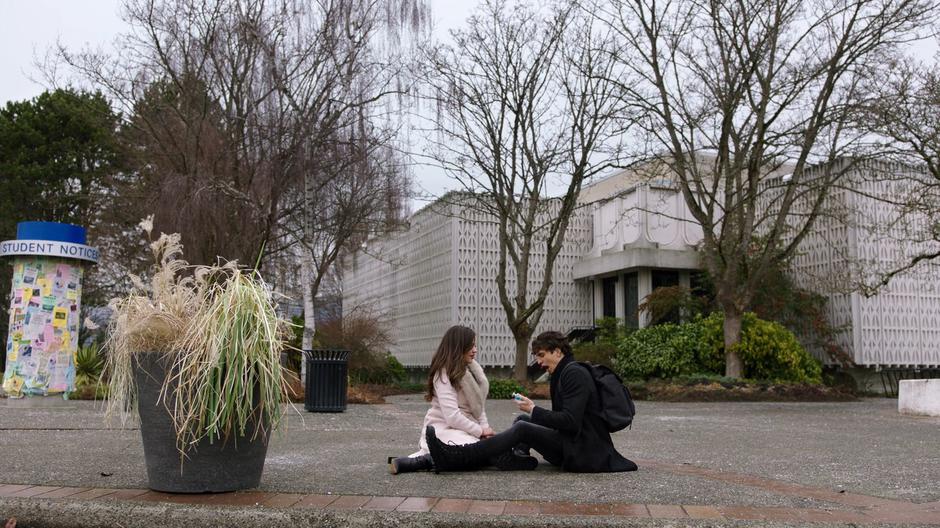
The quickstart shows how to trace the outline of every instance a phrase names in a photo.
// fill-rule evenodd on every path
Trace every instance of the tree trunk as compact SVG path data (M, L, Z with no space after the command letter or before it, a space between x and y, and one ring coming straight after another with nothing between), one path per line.
M527 381L528 357L529 342L531 337L531 333L522 333L514 336L516 345L516 350L514 370L514 378L521 383Z
M725 376L732 378L741 378L743 375L743 364L736 350L741 338L741 332L743 315L742 311L735 305L723 306L724 316L724 321L723 325L726 367Z
M301 279L303 294L303 303L304 325L302 341L302 350L306 351L312 349L315 330L315 312L312 275L313 273L313 263L309 255L305 255L302 259L301 264ZM301 364L301 380L306 379L305 374L305 366L306 362L302 357Z

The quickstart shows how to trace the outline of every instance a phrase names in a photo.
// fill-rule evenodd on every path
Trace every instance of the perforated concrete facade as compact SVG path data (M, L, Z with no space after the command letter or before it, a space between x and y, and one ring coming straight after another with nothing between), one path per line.
M514 365L515 343L506 322L495 279L499 260L498 230L492 218L479 211L438 202L415 214L407 231L370 242L366 249L357 253L345 273L343 309L345 316L355 311L369 311L387 321L394 343L391 351L407 367L427 366L445 330L454 323L472 327L478 334L478 361L485 366L501 367ZM590 284L574 282L572 271L577 260L587 251L591 234L591 218L581 211L571 220L564 249L556 261L553 287L546 301L544 314L537 330L554 329L565 331L574 326L590 325L592 321ZM544 275L544 250L540 248L534 252L528 291L535 291ZM515 291L514 270L509 265L507 287L511 293Z
M842 189L834 191L829 199L828 209L841 218L820 217L811 233L805 238L793 263L794 275L802 285L827 296L830 322L839 332L837 340L859 366L900 367L939 367L940 361L940 279L935 273L914 273L897 276L875 296L869 298L857 292L845 293L864 271L891 269L923 244L911 244L898 229L890 227L898 214L893 205L874 197L896 197L905 194L905 180L921 175L908 167L871 162L851 170L846 177L847 186L857 192ZM891 179L873 177L879 171L890 171Z

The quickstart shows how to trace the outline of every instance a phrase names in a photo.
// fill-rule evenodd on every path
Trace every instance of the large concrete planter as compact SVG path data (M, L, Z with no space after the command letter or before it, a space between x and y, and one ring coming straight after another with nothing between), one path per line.
M187 457L181 461L180 454L176 447L176 432L168 408L172 408L172 394L168 394L166 402L159 402L160 391L167 374L167 367L157 354L147 353L138 355L135 367L135 379L138 390L138 407L140 418L140 427L148 475L149 488L157 491L177 493L200 493L232 491L257 487L261 479L269 435L252 440L250 436L255 427L249 426L247 430L248 436L239 436L209 443L208 439L201 440L195 448L187 452Z

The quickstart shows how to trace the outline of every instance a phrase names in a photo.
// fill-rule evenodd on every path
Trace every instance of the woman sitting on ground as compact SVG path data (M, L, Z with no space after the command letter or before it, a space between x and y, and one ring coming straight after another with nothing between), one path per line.
M452 445L466 445L494 435L494 431L490 428L485 411L485 403L490 386L481 366L474 359L477 353L475 332L466 326L454 325L446 331L431 361L425 398L431 405L425 416L419 435L419 450L409 456L389 459L389 469L392 474L433 469L433 462L429 452L424 432L428 426L433 426L439 440ZM538 461L533 457L517 457L508 452L489 460L491 464L501 469L534 469Z

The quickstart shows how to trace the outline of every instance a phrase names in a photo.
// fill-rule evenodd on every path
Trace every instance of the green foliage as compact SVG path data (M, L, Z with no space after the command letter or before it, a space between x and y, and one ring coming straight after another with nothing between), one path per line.
M613 367L623 379L647 379L655 377L663 378L687 375L702 372L702 358L710 352L703 347L703 326L696 322L678 325L668 323L641 329L622 340L618 347L618 351Z
M404 368L398 360L387 351L391 341L387 332L378 319L362 316L352 316L347 318L327 322L318 326L315 342L321 347L326 348L348 350L350 354L349 361L349 375L352 383L398 384L404 381L407 376Z
M75 383L76 387L90 384L97 383L104 367L105 361L97 345L91 345L89 346L81 347L77 350L75 358Z
M737 348L744 364L746 377L762 380L800 382L817 384L822 382L821 364L807 353L792 332L776 322L762 320L752 313L745 313L741 340Z
M492 379L490 382L488 397L490 399L510 399L514 392L526 395L527 393L526 389L520 383L513 379Z
M627 335L628 331L619 318L613 317L606 317L595 320L595 325L597 328L597 341L606 342L612 342Z
M724 370L723 316L718 312L704 318L698 318L692 322L680 325L666 324L641 329L620 342L614 368L625 379L669 378L702 375L720 376ZM743 363L746 378L779 382L800 382L817 384L821 382L821 367L818 361L805 351L793 334L778 323L760 319L752 313L745 313L742 324L742 337L737 349Z
M577 343L573 347L574 356L577 360L612 366L616 354L618 342L635 331L635 329L626 327L617 317L606 317L594 321L598 331L594 342Z
M101 223L100 206L110 198L110 178L121 164L115 133L119 119L103 95L67 90L46 91L32 100L9 102L0 110L0 240L15 239L16 223L31 220L52 221L82 225L90 228L90 237L94 238ZM12 269L7 265L0 265L0 299L8 300ZM93 300L94 292L86 282L83 301L87 304ZM5 336L8 323L7 317L0 315L0 336ZM0 347L0 364L5 359L5 350Z
M596 364L600 364L609 366L612 365L618 350L616 344L607 342L597 341L596 342L580 343L573 348L574 357L579 361L584 361Z
M360 356L356 368L350 368L350 378L352 383L357 384L363 384L367 383L372 384L395 385L403 384L407 377L404 366L392 354L384 353L384 361L369 362L365 365Z

